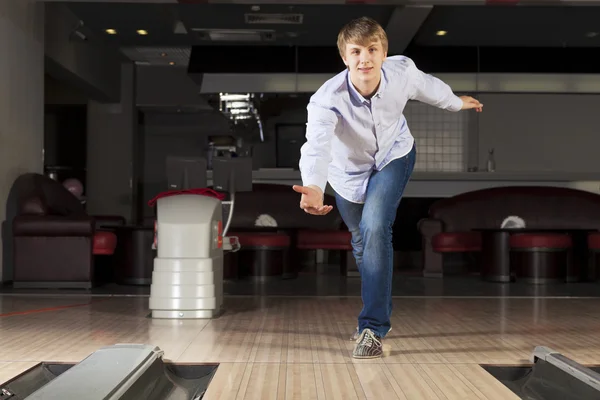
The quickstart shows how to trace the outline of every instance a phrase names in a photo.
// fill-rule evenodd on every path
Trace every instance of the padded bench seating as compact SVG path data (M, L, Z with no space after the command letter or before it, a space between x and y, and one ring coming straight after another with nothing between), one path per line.
M351 241L351 233L348 231L338 230L340 231L326 230L300 230L297 234L297 243L296 245L298 249L310 249L339 250L352 250Z
M10 233L12 245L13 288L77 288L90 289L110 276L110 257L115 251L117 239L114 233L98 229L102 225L116 226L125 224L125 217L105 215L101 216L89 215L79 200L60 183L41 174L27 173L18 177L11 188L7 202L7 226L4 233Z
M597 232L588 234L588 239L587 243L590 254L590 261L592 264L592 268L593 274L592 279L596 281L600 280L600 232Z
M290 263L289 256L289 248L291 244L291 240L288 234L281 232L229 232L227 236L234 236L238 238L241 248L237 253L231 253L232 257L227 260L224 273L224 279L236 278L242 276L249 276L255 279L281 278L286 270Z
M443 232L437 234L432 237L432 246L434 251L442 253L449 252L447 253L456 252L477 252L481 251L482 241L481 234L478 232Z
M102 231L95 231L93 238L93 246L92 253L95 255L113 255L115 251L117 243L117 239L116 234L112 232Z
M596 251L600 251L600 232L593 232L595 233L590 233L588 236L588 248L591 250Z
M427 277L442 277L444 255L448 253L457 253L479 251L477 229L499 228L506 217L517 216L524 220L528 229L568 229L572 228L596 230L600 228L600 195L586 191L569 188L542 186L499 186L469 192L436 201L429 209L428 217L419 221L418 228L422 236L423 260L423 275ZM572 265L574 270L584 268L580 262ZM530 241L528 247L535 243ZM580 247L574 243L573 248Z
M297 231L296 245L296 249L301 250L319 250L340 251L340 272L343 276L348 274L348 269L356 273L357 269L353 255L351 242L352 236L350 232L346 230L322 230L305 229Z
M530 233L515 233L510 236L510 244L511 250L510 261L511 267L515 272L518 279L528 283L539 284L543 284L551 282L563 282L568 279L567 274L569 270L568 266L571 261L570 256L570 250L573 244L571 236L566 234L552 233L543 233L534 232Z
M318 216L307 215L299 206L300 195L292 189L291 185L255 182L251 191L237 193L235 209L227 235L230 236L237 232L247 238L252 237L257 230L256 224L262 215L269 215L276 223L276 230L287 233L290 241L288 255L290 260L295 263L286 264L287 269L283 271L283 277L295 277L298 271L299 258L295 251L306 250L330 250L344 252L351 250L350 241L350 234L345 228L336 206L328 215ZM225 270L227 276L234 277L236 273L234 257L227 257L225 261L228 265ZM324 204L335 204L335 198L326 192Z
M477 253L481 251L482 245L482 237L480 232L467 230L463 231L446 231L444 230L442 221L428 218L419 221L418 228L422 236L423 260L424 266L423 276L427 277L443 277L443 255L453 253Z

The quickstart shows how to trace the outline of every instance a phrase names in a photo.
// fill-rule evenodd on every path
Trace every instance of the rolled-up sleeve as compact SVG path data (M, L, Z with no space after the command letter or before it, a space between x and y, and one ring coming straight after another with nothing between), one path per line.
M437 78L418 69L413 61L407 58L405 61L408 65L407 70L411 84L412 94L411 98L436 107L450 111L456 112L461 110L463 103L461 99L455 95L449 85Z
M301 150L301 155L299 166L304 187L305 186L314 185L319 186L324 193L327 182L329 165L332 159L331 150L331 141L335 131L338 120L338 114L332 110L318 104L311 100L307 107L307 120L306 141Z

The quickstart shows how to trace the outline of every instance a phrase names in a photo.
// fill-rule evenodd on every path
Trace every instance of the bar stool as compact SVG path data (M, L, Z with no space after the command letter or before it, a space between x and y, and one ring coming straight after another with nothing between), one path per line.
M511 251L510 259L511 265L516 273L517 279L521 279L527 283L540 284L544 284L552 282L565 282L570 256L569 252L572 247L572 239L568 234L550 233L534 233L520 233L511 235L510 241Z

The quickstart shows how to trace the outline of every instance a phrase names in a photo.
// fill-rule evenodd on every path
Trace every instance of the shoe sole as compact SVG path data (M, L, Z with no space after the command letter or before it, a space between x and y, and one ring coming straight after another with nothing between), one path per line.
M380 358L384 355L382 354L378 355L370 356L354 356L353 354L353 358L358 359L371 359Z

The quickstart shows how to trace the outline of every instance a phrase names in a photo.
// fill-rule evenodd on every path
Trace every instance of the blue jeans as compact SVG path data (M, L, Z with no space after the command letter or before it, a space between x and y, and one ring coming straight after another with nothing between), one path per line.
M402 158L394 160L380 171L374 171L371 176L367 188L365 204L352 203L342 198L336 193L336 204L343 220L351 232L353 252L361 277L361 292L363 307L358 319L358 327L360 332L367 328L382 338L389 332L392 307L393 249L392 242L392 229L399 204L414 167L416 156L416 149L414 146L410 153Z

